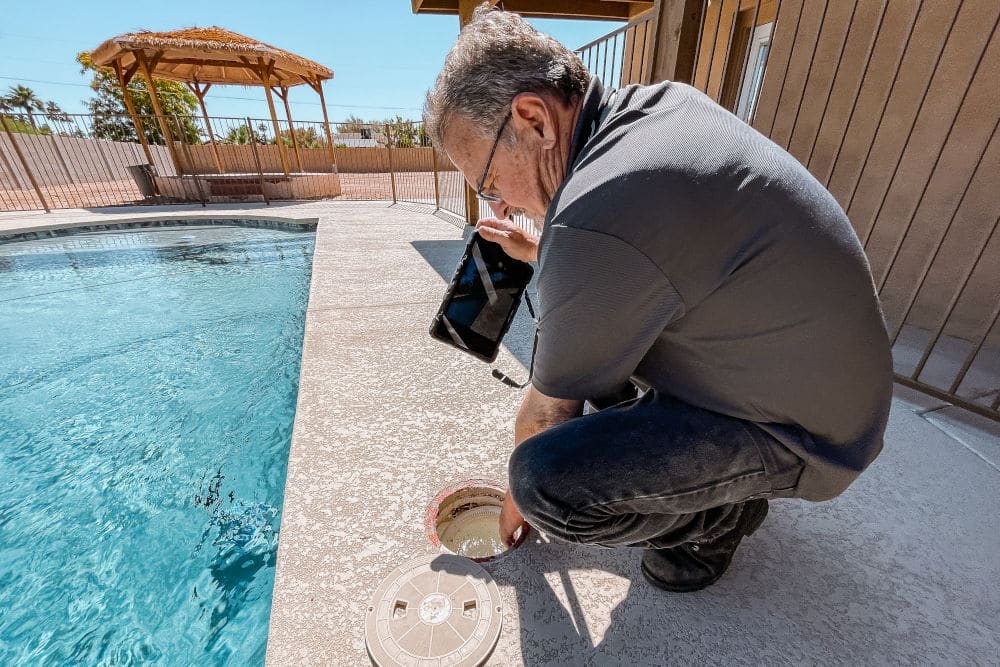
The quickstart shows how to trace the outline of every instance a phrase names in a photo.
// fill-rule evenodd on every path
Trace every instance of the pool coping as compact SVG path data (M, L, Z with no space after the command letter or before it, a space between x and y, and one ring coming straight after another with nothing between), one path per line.
M120 231L132 229L148 229L205 225L218 226L232 225L262 228L281 229L289 231L316 231L319 221L319 217L303 218L291 218L279 216L240 215L236 217L223 217L216 215L177 214L168 216L158 214L151 216L118 218L97 224L81 220L72 222L32 225L22 228L7 229L0 231L0 245L30 240L65 237L91 232ZM240 225L243 221L255 224Z

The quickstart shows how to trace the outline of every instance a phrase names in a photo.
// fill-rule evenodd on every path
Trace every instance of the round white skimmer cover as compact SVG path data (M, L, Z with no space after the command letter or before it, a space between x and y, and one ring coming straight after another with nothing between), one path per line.
M469 559L453 555L444 554L414 559L396 569L385 578L375 593L367 610L365 631L367 648L372 661L380 667L401 666L416 667L437 666L474 667L482 664L492 652L499 638L502 620L502 607L497 586L487 571Z

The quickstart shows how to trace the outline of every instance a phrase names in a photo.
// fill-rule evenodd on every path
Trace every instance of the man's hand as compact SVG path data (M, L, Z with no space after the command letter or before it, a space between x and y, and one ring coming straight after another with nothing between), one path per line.
M582 401L551 398L543 394L533 386L530 386L524 398L515 423L515 446L519 445L527 439L535 435L580 415L583 407ZM500 536L506 546L511 546L515 540L515 534L518 528L526 529L528 525L514 503L509 491L504 498L499 523Z
M508 547L512 546L516 540L520 535L516 532L521 528L521 535L527 528L527 524L516 507L509 492L504 497L499 523L499 530L501 539L504 545Z
M537 261L538 245L538 237L522 229L510 220L500 220L493 218L488 218L478 221L477 229L485 240L500 244L506 254L513 258L526 262L532 262Z

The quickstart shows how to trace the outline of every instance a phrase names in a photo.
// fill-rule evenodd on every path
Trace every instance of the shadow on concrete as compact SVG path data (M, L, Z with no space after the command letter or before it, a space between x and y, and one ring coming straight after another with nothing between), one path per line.
M990 663L999 653L996 635L986 619L996 618L1000 589L988 582L1000 581L1000 565L995 557L1000 545L995 513L983 511L985 498L995 498L1000 485L996 470L954 441L933 432L920 417L896 407L884 453L849 490L834 500L816 504L793 499L772 501L770 515L759 531L743 542L728 572L717 584L696 593L670 594L651 587L639 572L640 549L604 549L552 542L536 537L508 557L486 567L501 586L514 588L520 632L520 660L526 665L804 664L870 664L875 663L966 664Z
M821 612L809 617L809 604L817 577L813 567L846 549L833 534L815 545L802 544L784 520L770 521L769 534L745 543L725 578L710 588L692 594L672 594L654 588L644 580L638 567L642 549L585 547L537 538L522 547L522 551L487 567L499 585L514 588L520 632L520 662L525 665L613 665L718 664L721 656L755 656L767 664L795 662L783 653L782 636L766 636L762 631L781 623L786 606L807 614L796 619L794 611L784 619L800 629L832 621ZM826 568L821 584L827 601L845 597L865 605L865 592L873 589L872 573L842 560L843 567ZM630 580L627 592L617 604L601 595L610 576ZM884 642L896 633L891 618L869 626L869 640ZM829 634L813 646L819 656L836 654L839 638ZM606 627L592 612L597 607L612 608ZM799 587L802 580L813 580L813 586ZM589 619L583 609L591 610Z

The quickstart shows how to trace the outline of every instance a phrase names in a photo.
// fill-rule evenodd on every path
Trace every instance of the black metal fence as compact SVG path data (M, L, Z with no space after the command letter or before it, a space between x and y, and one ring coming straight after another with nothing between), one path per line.
M445 155L431 148L419 122L363 124L357 123L288 122L243 118L194 116L140 119L144 130L141 140L131 119L125 115L59 115L55 118L9 114L0 117L0 210L7 211L192 202L199 203L325 199L386 200L430 204L465 217L463 180Z

